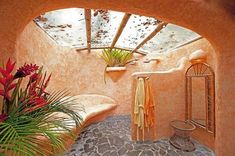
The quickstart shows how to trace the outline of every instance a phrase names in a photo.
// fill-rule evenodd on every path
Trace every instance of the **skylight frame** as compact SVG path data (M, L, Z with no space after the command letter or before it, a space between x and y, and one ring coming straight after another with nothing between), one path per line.
M145 55L153 52L158 53L160 52L153 48L159 46L157 45L162 43L161 41L158 43L155 38L160 35L166 31L164 28L159 26L161 21L153 18L114 11L104 10L98 9L102 12L106 12L111 15L109 18L112 18L113 13L115 13L119 19L115 25L115 29L113 29L111 36L110 34L109 42L101 43L107 38L101 38L100 45L95 45L93 41L98 39L94 37L94 30L92 30L92 19L94 22L94 16L95 10L88 9L74 8L66 9L52 11L40 16L34 20L36 24L44 30L48 35L59 44L63 46L67 46L82 50L86 49L89 51L92 49L112 48L116 48L123 49L138 53ZM75 25L80 26L80 33L76 30L70 29L66 29L66 33L75 34L75 36L71 36L72 39L76 39L76 42L80 42L77 44L70 44L64 45L62 41L66 42L71 43L71 41L64 38L63 39L53 36L58 34L55 34L62 29L65 24L68 26L70 24L62 23L62 25L60 19L58 19L62 17L62 21L65 20L71 21L76 15L76 11L80 13L80 17L79 22ZM125 37L130 38L132 37L125 34L125 32L133 31L131 29L132 25L134 27L131 23L136 23L139 25L143 24L142 29L140 25L139 29L143 32L142 37L140 37L141 33L137 33L138 38L132 46L127 46L119 43L125 42ZM180 46L184 45L190 38L190 40L201 36L196 33L181 27L173 25L173 26L183 30L187 32L187 31L192 33L188 36L184 38L186 42L179 41L179 44L176 44L172 47L165 47L166 51L168 51ZM57 19L57 23L54 23L53 18L48 22L43 21L43 19L47 19L51 15L54 13L57 13L54 18L58 18ZM63 18L61 14L64 10L64 12L69 11L65 14L69 15L70 13L71 18ZM155 45L149 46L149 42L153 42L154 38ZM143 30L147 23L147 31ZM50 26L50 31L46 28ZM63 32L59 32L61 33L63 38ZM76 29L76 26L71 27ZM170 39L164 38L168 41ZM72 15L71 12L75 14L75 15ZM49 25L53 23L55 25ZM79 41L79 35L81 39ZM103 18L102 16L98 18ZM158 31L158 26L160 28ZM93 37L91 36L93 32ZM146 46L148 48L146 51ZM137 21L141 21L138 23Z

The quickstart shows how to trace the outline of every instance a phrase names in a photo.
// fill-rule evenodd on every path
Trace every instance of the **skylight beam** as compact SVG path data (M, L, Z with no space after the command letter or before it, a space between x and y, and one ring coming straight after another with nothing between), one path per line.
M197 37L185 43L181 44L177 46L172 49L170 49L170 51L173 50L180 48L189 44L198 40L202 39L204 37L200 36L198 37Z
M136 51L140 48L146 43L150 40L159 32L169 23L162 22L155 28L157 29L153 29L155 30L151 33L138 45L136 47L133 51L132 49L132 52L138 52Z
M111 48L109 47L103 46L105 47L93 47L89 48L92 50L103 49ZM142 55L147 55L148 53L141 51L138 51L134 52ZM80 52L84 50L88 50L88 48L79 48L81 49L76 49L77 52ZM129 51L129 49L122 48L116 47L115 48L117 49Z
M112 49L113 49L115 45L123 31L131 15L131 14L126 13L123 18L121 23L116 34L110 47Z
M91 49L91 9L84 9L85 13L86 28L87 42L87 49L89 53Z

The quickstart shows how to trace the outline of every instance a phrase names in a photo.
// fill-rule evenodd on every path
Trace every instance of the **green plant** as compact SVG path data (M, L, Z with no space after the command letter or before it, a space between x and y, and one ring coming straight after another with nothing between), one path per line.
M103 50L101 55L102 59L106 62L107 66L108 67L112 67L125 66L128 62L129 61L132 59L133 55L130 51L123 50L119 49L114 49L108 48Z
M78 113L70 109L72 105L76 105L79 111L83 109L77 105L73 97L69 97L67 91L60 91L49 93L46 90L50 80L51 76L47 77L46 73L43 73L42 66L40 69L38 65L26 64L17 70L17 72L12 75L15 63L12 63L9 59L6 65L6 69L0 68L1 77L0 78L0 82L3 87L0 91L0 95L3 96L3 106L2 113L0 116L0 155L28 156L43 155L54 155L55 151L65 149L65 140L63 140L61 133L66 132L70 134L71 138L76 138L71 128L75 123L78 127L82 119ZM52 150L46 149L44 144L45 139L49 139L52 149ZM23 82L28 76L29 78L25 86Z

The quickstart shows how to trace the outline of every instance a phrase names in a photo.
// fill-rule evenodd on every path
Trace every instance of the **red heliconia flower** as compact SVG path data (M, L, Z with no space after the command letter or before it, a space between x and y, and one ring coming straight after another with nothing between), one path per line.
M38 92L37 91L39 85L40 87L41 78L42 78L41 74L38 74L37 73L33 74L30 78L30 80L28 84L29 88L28 89L29 96L40 96L36 93L40 93Z
M0 84L4 85L3 86L3 88L4 89L0 90L0 95L2 96L9 101L10 101L10 97L9 92L10 91L16 87L16 83L13 83L14 79L13 75L12 74L13 68L14 70L15 63L12 63L10 59L9 58L6 64L6 69L4 69L0 67L0 72L2 75L2 77L0 77Z
M45 90L48 85L51 78L51 74L50 74L45 83L41 88L41 92L47 94L48 94Z
M7 77L10 73L11 75L12 70L13 71L15 65L15 61L13 64L9 58L6 65L6 70L4 70L4 69L0 67L0 72L4 78L5 77Z
M29 106L29 108L27 108L26 107L25 112L31 112L44 106L48 104L48 102L42 97L30 97L33 99L30 99L27 103Z
M46 83L41 84L42 82L41 83L42 77L42 75L40 74L34 73L36 74L31 75L30 80L28 84L29 88L28 89L29 95L35 95L39 97L42 96L47 95L49 94L45 91L47 86L48 86L49 82L51 78L51 73L50 75L45 82Z
M25 65L19 68L14 76L14 79L19 78L25 77L29 75L39 69L39 65L38 67L35 63L34 65L32 64L23 64Z
M8 117L8 115L6 114L1 114L0 117L0 122L4 122Z
M44 87L45 89L48 85L51 78L51 74L50 74L45 84L44 83Z
M11 98L9 94L10 91L16 87L17 83L13 83L8 85L9 84L6 84L10 81L4 81L4 78L0 78L1 84L5 85L4 86L4 89L2 90L0 90L0 95L4 97L5 98L10 101L10 97ZM1 83L3 82L3 81L7 83Z
M40 76L38 73L34 73L34 74L30 76L30 83L32 83L38 80Z

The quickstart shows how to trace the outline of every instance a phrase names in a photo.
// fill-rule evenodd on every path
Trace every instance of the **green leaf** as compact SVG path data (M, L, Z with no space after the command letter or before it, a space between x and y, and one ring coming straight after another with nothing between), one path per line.
M133 56L131 52L129 51L127 51L119 49L112 49L108 48L110 49L103 49L102 54L100 55L101 57L106 63L108 67L119 66L125 66L125 65L128 61L132 59Z
M0 144L3 151L2 155L6 154L10 152L14 155L25 155L29 156L42 155L53 155L54 152L60 149L65 149L65 142L62 137L61 133L69 133L71 138L75 139L75 135L72 130L73 125L80 126L82 118L78 112L83 111L83 108L78 104L76 99L68 95L68 91L57 91L48 96L48 105L35 110L31 112L23 112L26 107L27 99L21 103L18 107L14 107L8 119L4 122L0 123ZM46 150L43 145L44 145L43 141L41 140L39 136L43 136L49 139L53 150L51 151ZM70 118L67 119L63 119L55 114L60 113L64 114ZM20 97L25 93L21 91L18 93L18 97ZM70 108L75 105L77 108L76 112Z

